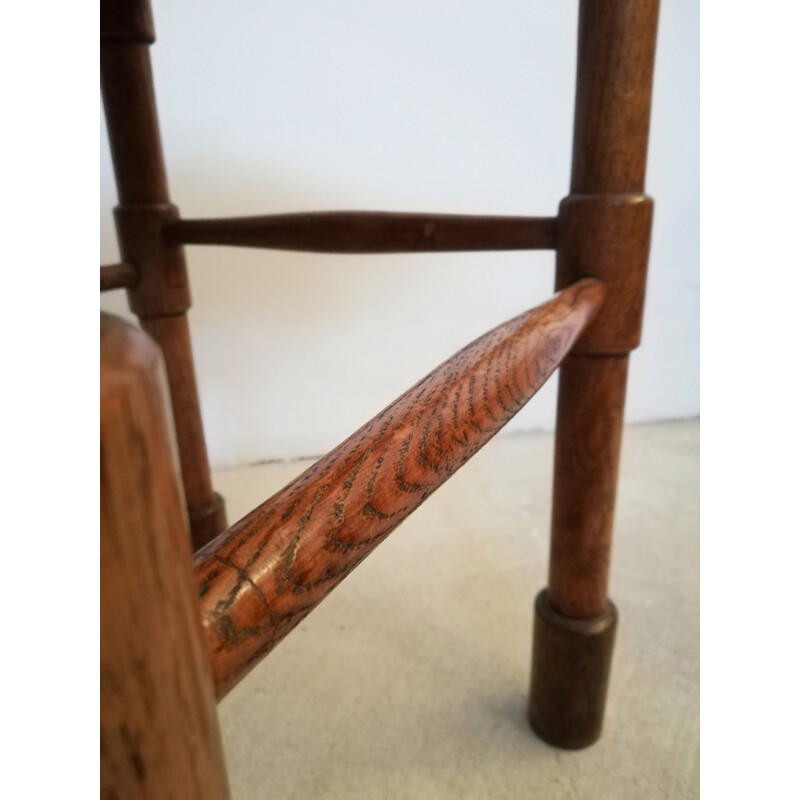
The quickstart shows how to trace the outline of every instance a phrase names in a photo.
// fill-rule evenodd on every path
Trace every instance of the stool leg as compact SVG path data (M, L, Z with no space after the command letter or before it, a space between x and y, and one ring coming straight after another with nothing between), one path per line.
M535 731L551 745L572 749L588 746L600 737L617 619L616 607L606 597L629 352L639 345L653 206L644 189L658 6L658 0L580 0L578 62L571 192L560 205L557 226L557 288L588 275L604 281L608 293L604 306L560 368L549 585L536 599L529 720Z
M211 675L202 639L199 607L184 509L167 422L162 362L158 349L143 331L105 314L101 318L101 381L100 676L101 797L105 800L165 800L182 797L204 800L225 800L229 798Z
M122 259L137 269L138 281L127 291L131 309L163 351L168 376L177 441L194 548L198 549L227 527L223 499L213 491L200 410L186 313L191 304L187 271L182 247L168 244L163 235L163 225L178 218L178 211L170 202L157 116L149 47L155 37L149 0L103 1L101 5L101 86L119 202L115 214Z
M603 358L571 356L562 364L559 387L550 565L548 588L540 593L535 604L534 656L529 717L534 730L548 743L569 749L585 747L600 737L617 619L616 607L606 597L619 454L620 450L627 358Z

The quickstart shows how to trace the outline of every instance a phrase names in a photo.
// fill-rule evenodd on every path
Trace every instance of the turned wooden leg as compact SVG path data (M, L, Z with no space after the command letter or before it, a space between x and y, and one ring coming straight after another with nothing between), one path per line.
M207 543L228 527L223 498L213 490L199 404L187 314L140 319L141 325L159 345L163 353L166 366L177 439L179 445L181 469L193 543L195 551Z
M189 539L168 425L160 352L144 332L112 316L101 315L101 586L100 601L101 797L105 800L158 800L183 797L201 800L224 800L228 793L210 670L203 645Z
M557 223L556 287L563 287L581 277L592 276L604 281L608 292L604 306L560 368L550 563L548 588L538 596L535 604L534 645L529 715L533 729L546 741L562 748L582 748L600 737L618 612L607 596L609 565L629 352L639 345L653 206L644 189L658 0L580 0L578 67L571 193L560 205Z
M227 527L223 498L213 491L199 405L186 312L191 304L187 272L182 246L166 243L164 227L178 219L178 211L170 202L160 139L148 45L155 39L149 1L138 0L122 3L109 0L101 4L101 85L119 201L115 214L122 258L127 265L136 270L136 283L127 290L130 307L163 351L168 376L179 453L193 541L196 550Z
M550 563L548 588L540 593L535 603L534 656L529 714L533 729L548 743L571 749L587 746L600 737L618 612L607 598L607 590L617 472L621 439L627 356L604 358L576 355L568 357L560 369Z

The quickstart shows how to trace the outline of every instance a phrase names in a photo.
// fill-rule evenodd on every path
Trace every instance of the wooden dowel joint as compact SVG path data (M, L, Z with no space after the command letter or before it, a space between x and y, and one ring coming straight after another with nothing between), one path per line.
M108 291L121 288L130 288L136 285L138 281L138 270L132 265L125 263L119 264L100 266L100 292Z
M171 245L166 242L163 233L164 225L178 218L178 210L174 205L167 203L127 204L117 206L114 211L121 253L126 262L135 266L139 274L139 281L128 293L129 304L132 311L142 318L176 315L186 312L191 305L188 275L183 249L179 246Z
M558 221L558 244L556 260L556 288L560 289L584 277L594 277L604 282L608 292L607 299L601 312L576 345L574 353L602 355L625 354L636 348L640 343L653 212L653 199L643 194L611 194L599 195L571 194L560 203Z

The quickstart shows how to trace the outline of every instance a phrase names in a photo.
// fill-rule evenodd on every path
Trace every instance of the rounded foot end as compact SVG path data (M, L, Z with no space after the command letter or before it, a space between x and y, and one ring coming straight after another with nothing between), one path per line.
M618 616L616 607L609 601L604 612L595 618L582 620L563 616L549 605L546 590L541 590L535 602L533 661L528 720L536 734L550 745L566 749L580 749L595 743L601 734L611 659Z

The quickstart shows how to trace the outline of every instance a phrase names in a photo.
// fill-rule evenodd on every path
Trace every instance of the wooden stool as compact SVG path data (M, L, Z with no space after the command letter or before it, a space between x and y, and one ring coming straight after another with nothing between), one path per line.
M101 88L120 202L115 211L122 263L101 268L101 290L124 288L145 333L111 316L101 315L101 777L103 797L228 797L214 705L408 515L502 428L560 365L549 585L536 598L529 719L543 740L562 748L586 747L600 736L617 614L606 593L629 352L639 345L653 205L644 188L658 0L581 0L571 189L554 218L500 217L362 212L327 212L209 220L184 220L170 201L159 135L149 54L155 31L148 0L101 0ZM183 244L210 244L340 253L556 249L556 297L498 327L457 353L288 486L227 529L223 499L213 490L202 428L187 317L190 299ZM181 477L175 467L162 364L168 385Z

